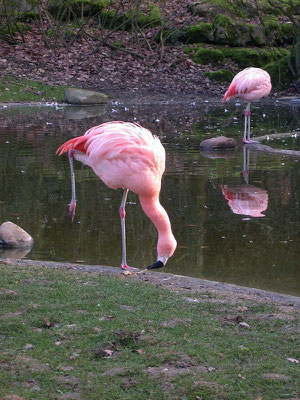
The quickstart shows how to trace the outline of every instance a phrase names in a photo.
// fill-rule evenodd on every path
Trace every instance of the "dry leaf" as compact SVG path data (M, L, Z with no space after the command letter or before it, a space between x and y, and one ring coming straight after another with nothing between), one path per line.
M239 322L239 326L245 327L246 328L250 328L250 325L246 324L248 323L243 322Z
M126 276L131 275L132 275L132 272L131 272L127 270L125 270L124 272L123 270L123 275L128 275Z
M287 360L293 363L299 364L299 360L292 358L287 358Z
M109 320L111 320L115 318L114 316L106 315L102 317L98 320L100 321Z
M43 321L43 327L49 329L54 326L53 325L47 318L44 318Z

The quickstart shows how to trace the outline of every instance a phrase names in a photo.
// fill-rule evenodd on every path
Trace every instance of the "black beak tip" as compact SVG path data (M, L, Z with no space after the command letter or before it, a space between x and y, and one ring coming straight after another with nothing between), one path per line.
M154 269L158 269L164 267L164 265L162 261L157 261L151 265L146 268L149 270Z

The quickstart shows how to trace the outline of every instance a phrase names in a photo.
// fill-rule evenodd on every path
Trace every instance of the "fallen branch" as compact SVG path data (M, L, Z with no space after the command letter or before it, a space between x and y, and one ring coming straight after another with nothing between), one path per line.
M259 142L261 142L265 140L269 140L281 138L290 137L296 136L294 137L300 136L300 132L289 132L287 133L279 133L266 135L258 137L255 137L255 140Z
M282 133L266 135L260 137L256 137L255 139L258 143L253 142L246 145L248 149L248 147L256 151L260 151L269 154L275 154L288 156L295 157L300 157L300 151L284 149L278 149L259 143L260 142L266 140L282 138L287 137L297 136L300 134L293 132L295 133Z

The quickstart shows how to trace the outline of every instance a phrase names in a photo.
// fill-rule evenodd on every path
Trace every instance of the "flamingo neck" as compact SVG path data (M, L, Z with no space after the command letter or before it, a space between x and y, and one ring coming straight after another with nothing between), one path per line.
M154 224L158 232L158 240L157 247L158 259L165 257L167 254L167 258L173 255L176 246L176 241L174 237L172 232L171 225L168 215L166 211L160 203L158 196L150 197L146 197L140 196L140 201L142 208L145 213Z

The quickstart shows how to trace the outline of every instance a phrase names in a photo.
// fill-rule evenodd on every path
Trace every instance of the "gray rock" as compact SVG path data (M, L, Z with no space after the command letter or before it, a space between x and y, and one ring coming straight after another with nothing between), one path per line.
M76 105L78 106L72 106L64 107L64 114L67 119L77 120L94 117L100 117L98 116L103 115L107 112L106 105L100 104L102 105L97 105L87 106L89 105L82 106Z
M99 92L93 91L77 88L67 88L65 91L65 101L70 104L77 104L82 105L87 104L85 105L92 104L105 104L107 103L109 98L106 94Z
M266 45L267 41L266 37L261 27L257 25L253 25L252 28L252 30L250 30L251 43L257 46L261 46Z
M203 140L200 144L200 149L203 150L209 150L207 151L216 150L221 150L232 149L236 147L237 147L237 143L235 139L231 138L228 138L224 136L220 136L214 138Z
M216 6L205 1L198 1L188 6L193 15L197 15L201 17L210 17L210 16L218 14L219 11L217 6Z
M0 244L2 241L2 246L6 247L17 248L22 248L31 247L34 242L32 237L19 226L9 221L3 223L0 227Z

